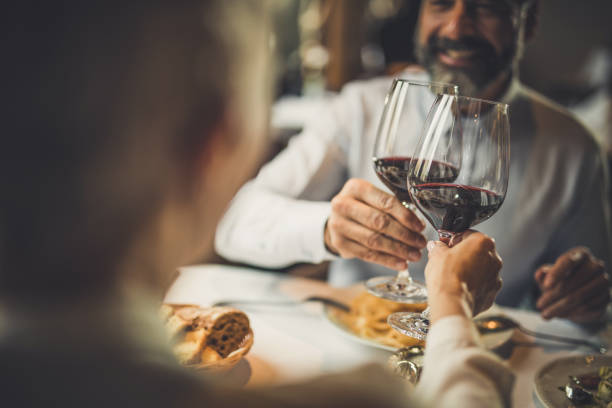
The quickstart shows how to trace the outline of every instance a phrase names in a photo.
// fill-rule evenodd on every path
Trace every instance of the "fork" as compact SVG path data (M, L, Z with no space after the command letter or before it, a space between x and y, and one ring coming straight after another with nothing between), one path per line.
M244 300L234 299L219 301L212 304L212 306L244 305L261 306L297 306L303 303L310 302L319 302L325 305L337 308L346 312L350 312L350 307L343 303L330 298L319 296L310 296L303 299L294 301L284 301L262 300Z

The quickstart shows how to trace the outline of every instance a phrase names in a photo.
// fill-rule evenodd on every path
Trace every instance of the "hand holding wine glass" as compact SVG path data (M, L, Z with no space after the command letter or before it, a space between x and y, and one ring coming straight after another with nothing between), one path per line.
M428 292L428 300L431 310L430 320L434 322L443 317L454 314L466 315L465 307L469 308L469 315L475 315L489 308L500 289L502 284L499 274L502 264L501 259L495 248L495 244L493 240L485 235L472 230L463 233L462 240L451 248L439 241L428 243L429 261L425 270Z
M357 179L350 179L339 193L332 200L332 209L325 228L325 245L332 251L345 258L357 258L382 265L392 269L400 270L405 268L406 259L416 261L421 257L420 250L425 249L426 241L421 232L425 226L421 220L413 213L406 210L394 196L377 188L365 180Z

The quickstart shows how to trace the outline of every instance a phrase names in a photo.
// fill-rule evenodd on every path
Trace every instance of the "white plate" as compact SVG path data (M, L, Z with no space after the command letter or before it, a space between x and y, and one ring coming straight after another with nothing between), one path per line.
M563 387L569 382L568 375L578 376L595 372L602 366L612 366L612 356L586 356L582 355L557 359L543 366L536 374L534 383L535 387L535 394L539 402L545 407L563 407L570 406L571 402L566 397L564 392L560 391L558 387ZM587 364L587 357L593 360Z
M331 308L325 306L324 310L324 314L330 323L343 335L354 341L370 346L394 352L396 348L383 344L369 338L359 336L352 331L337 318ZM481 338L486 348L490 350L494 350L504 345L512 338L514 331L513 329L509 329L503 331L482 335Z

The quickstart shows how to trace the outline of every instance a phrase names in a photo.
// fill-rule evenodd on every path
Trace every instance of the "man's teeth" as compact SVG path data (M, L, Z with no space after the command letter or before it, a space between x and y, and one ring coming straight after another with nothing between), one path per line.
M445 53L450 57L454 59L461 59L468 58L472 57L475 53L474 51L470 50L446 50Z

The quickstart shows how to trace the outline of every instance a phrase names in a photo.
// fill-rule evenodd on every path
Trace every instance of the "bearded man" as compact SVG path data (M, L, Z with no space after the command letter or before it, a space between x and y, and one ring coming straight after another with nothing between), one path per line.
M538 308L544 318L563 317L578 322L590 322L601 318L610 299L608 280L604 265L611 253L606 198L607 189L606 168L599 148L587 130L564 110L519 82L517 68L525 43L533 37L537 19L538 0L423 0L414 39L416 52L421 69L407 69L398 76L408 79L446 82L458 85L461 94L506 102L510 105L511 127L511 152L510 179L505 202L497 214L477 228L496 239L498 251L506 261L502 273L504 286L496 301L501 305L516 306L529 303ZM256 178L241 189L217 229L216 251L228 259L273 268L283 267L299 262L318 262L330 260L330 283L344 285L405 268L406 260L419 263L410 265L417 278L422 277L423 260L420 253L433 231L425 231L425 224L384 189L374 172L371 158L378 122L392 78L384 77L349 84L321 110L315 123L309 123L284 151L262 169Z

